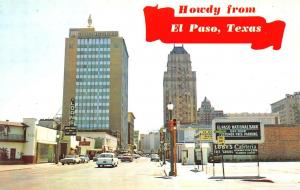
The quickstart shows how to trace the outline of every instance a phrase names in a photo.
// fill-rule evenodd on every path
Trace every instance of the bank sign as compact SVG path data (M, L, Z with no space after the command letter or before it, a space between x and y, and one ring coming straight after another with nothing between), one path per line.
M264 141L264 132L263 130L264 128L262 123L258 121L220 121L216 120L218 121L213 122L213 139L214 143L217 143L217 140L218 136L224 136L225 138L225 144L250 144L263 143Z

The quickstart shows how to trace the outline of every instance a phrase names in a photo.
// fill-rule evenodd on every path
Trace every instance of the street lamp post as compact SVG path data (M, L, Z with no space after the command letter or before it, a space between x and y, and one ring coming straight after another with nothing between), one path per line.
M171 165L171 169L169 173L169 176L174 176L178 175L176 173L176 141L175 143L176 137L175 139L176 126L173 125L173 120L172 113L174 106L172 103L169 103L167 106L169 113L169 119L168 126L170 134L171 140L170 145L171 143L171 159L170 157Z
M57 141L56 150L55 163L58 164L59 162L59 153L60 139L59 131L58 130L56 137L56 143Z

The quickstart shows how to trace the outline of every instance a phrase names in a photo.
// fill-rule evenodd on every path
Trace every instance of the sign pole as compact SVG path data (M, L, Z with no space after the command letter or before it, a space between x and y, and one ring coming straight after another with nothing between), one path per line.
M223 148L221 152L222 152L222 167L223 175L223 179L225 179L225 175L224 164L223 152Z
M213 145L213 177L215 177L215 167L214 154L214 143Z
M258 177L260 177L260 169L259 166L260 168L259 159L259 152L257 147L257 161L258 173Z
M200 148L201 154L201 159L202 171L204 170L203 165L203 156L202 145L202 141L200 141L200 146L201 150ZM198 168L199 170L199 166L198 164Z

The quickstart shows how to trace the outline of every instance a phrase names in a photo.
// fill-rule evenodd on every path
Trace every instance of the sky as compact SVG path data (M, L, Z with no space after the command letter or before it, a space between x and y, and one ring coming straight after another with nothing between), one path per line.
M135 113L135 128L143 133L159 129L163 124L163 74L166 70L168 53L173 49L173 44L165 44L159 41L151 42L145 42L145 23L143 11L144 6L173 7L178 12L179 5L186 5L199 7L212 5L221 7L221 15L227 16L223 11L227 5L256 7L256 13L249 16L263 16L269 22L276 20L283 20L286 24L281 50L275 51L271 47L261 50L252 50L249 44L183 44L185 48L191 56L192 68L197 73L197 103L199 108L205 96L211 101L212 106L227 113L239 113L243 112L256 113L271 113L270 104L282 99L288 94L300 91L300 56L299 51L300 35L300 2L296 0L233 0L229 1L219 0L106 0L66 0L62 1L56 0L41 1L35 0L0 0L0 120L21 121L24 117L45 118L53 118L57 113L61 113L63 90L64 56L65 40L70 28L86 27L89 14L92 15L93 25L97 31L117 31L125 40L129 54L129 111ZM233 14L230 16L248 16L247 14Z

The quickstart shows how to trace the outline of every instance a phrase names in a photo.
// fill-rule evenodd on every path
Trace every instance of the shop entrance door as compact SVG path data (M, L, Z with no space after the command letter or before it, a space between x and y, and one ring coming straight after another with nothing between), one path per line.
M13 159L13 161L16 157L15 158L16 154L16 149L15 148L11 148L10 151L10 159Z

